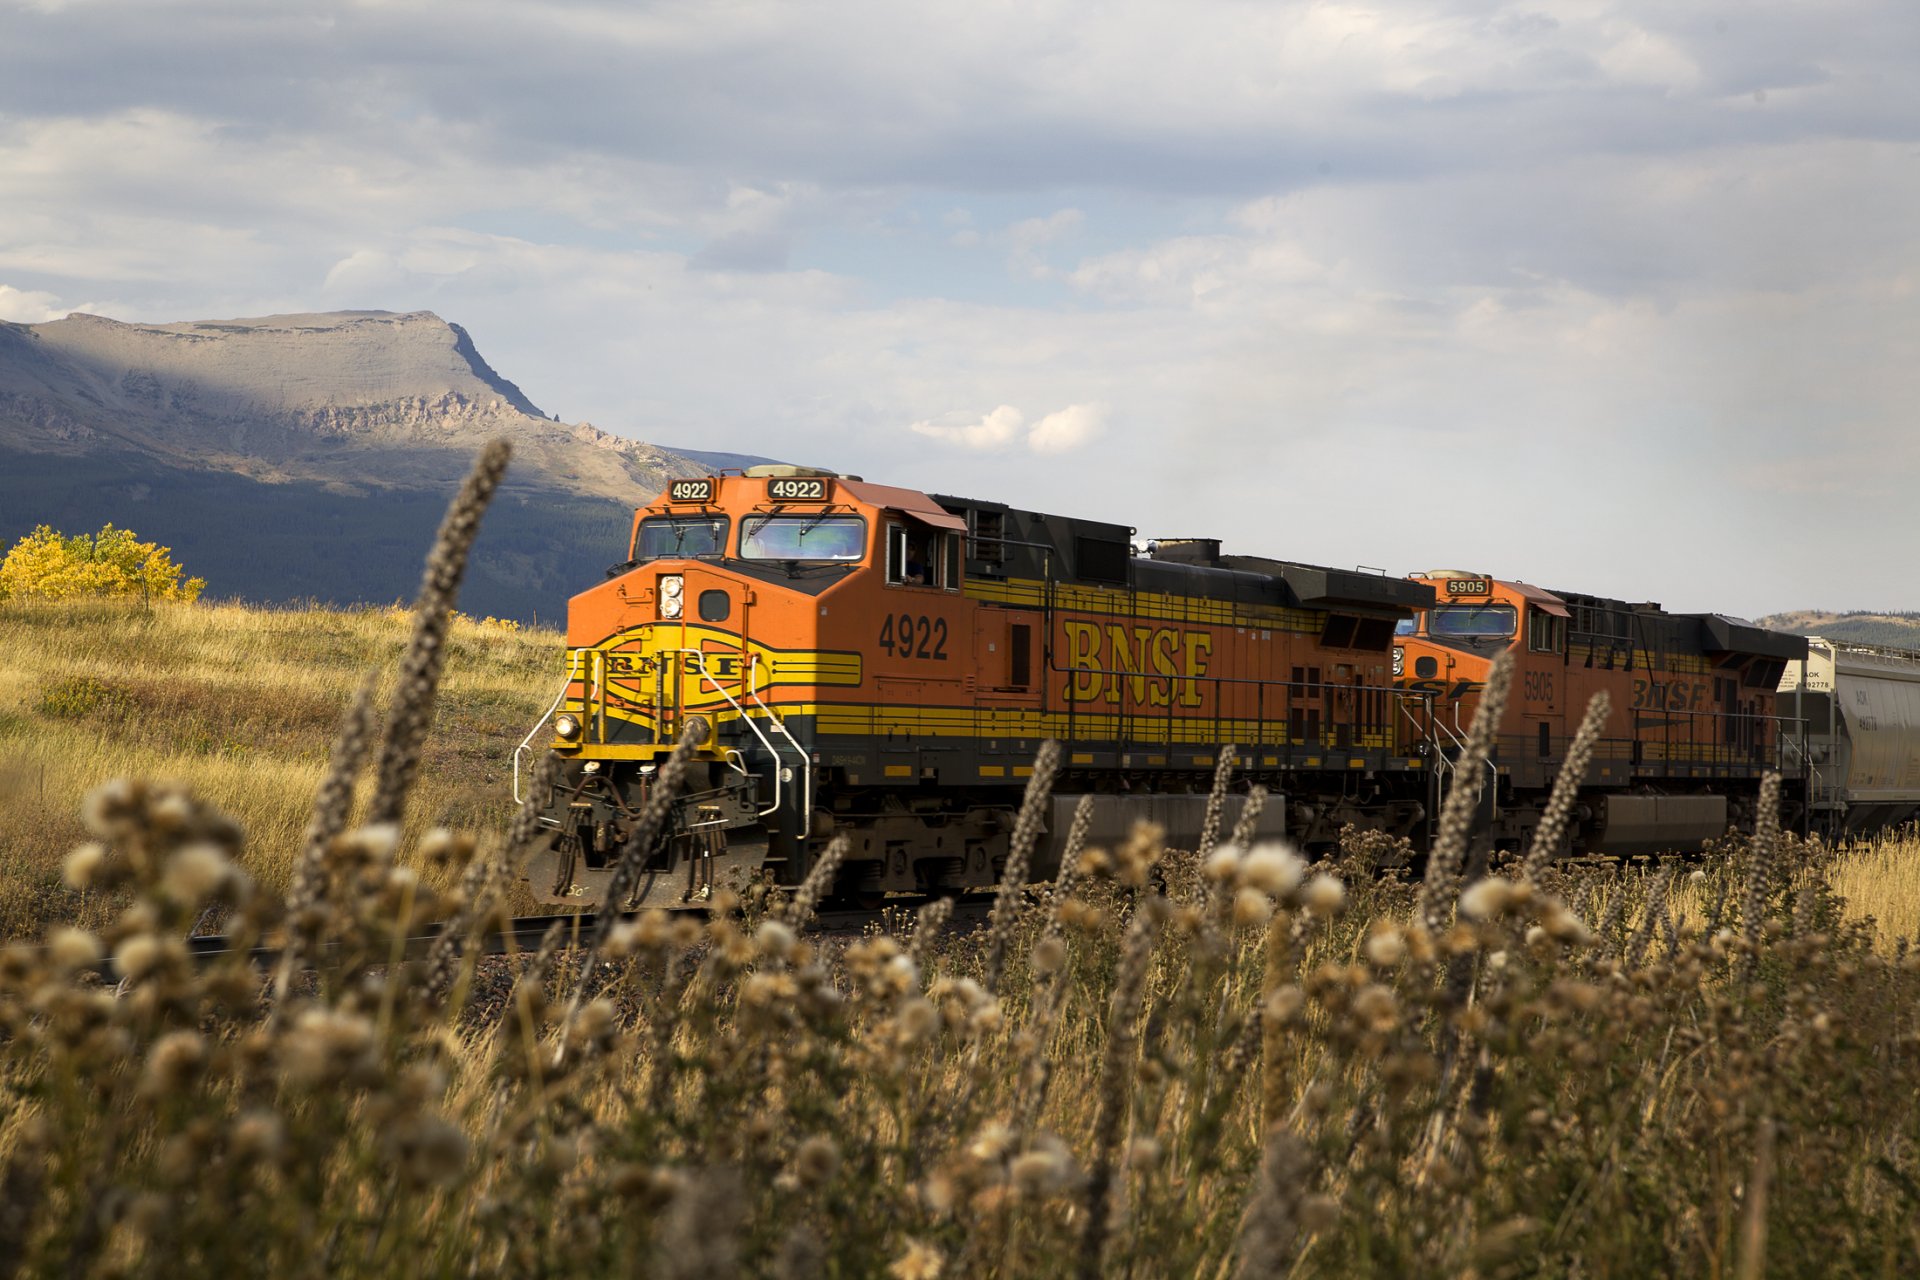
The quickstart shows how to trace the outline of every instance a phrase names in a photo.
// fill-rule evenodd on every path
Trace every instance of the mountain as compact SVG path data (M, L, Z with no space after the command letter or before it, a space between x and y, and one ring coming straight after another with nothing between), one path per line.
M1920 613L1910 612L1879 613L1864 611L1833 612L1814 610L1781 612L1758 620L1760 626L1774 630L1865 644L1916 650L1920 650Z
M585 424L560 424L486 363L465 330L429 312L356 311L149 325L80 314L38 325L0 324L0 537L6 545L40 522L78 533L111 522L173 547L175 558L209 581L209 594L261 601L383 602L411 598L440 513L484 440L504 436L515 446L514 464L483 529L462 603L473 612L558 618L567 596L597 580L605 564L622 558L633 507L654 497L671 477L708 473L709 464Z

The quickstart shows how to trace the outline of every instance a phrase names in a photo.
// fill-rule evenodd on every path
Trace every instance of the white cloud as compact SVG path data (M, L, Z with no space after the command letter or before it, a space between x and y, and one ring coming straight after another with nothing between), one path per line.
M1007 405L1001 405L976 422L948 423L930 420L913 423L910 429L920 434L972 449L989 450L1002 448L1016 438L1024 421L1021 411Z
M1024 413L1012 406L1003 404L977 421L928 420L912 423L911 431L976 451L1002 451L1023 439L1027 449L1040 454L1058 454L1076 449L1099 434L1106 419L1106 407L1096 404L1076 404L1046 415L1027 427Z
M75 308L62 308L55 294L38 291L25 291L0 283L0 320L26 324L36 324L59 318Z
M1053 454L1068 452L1081 446L1099 434L1106 418L1104 406L1092 404L1076 404L1045 416L1032 426L1027 439L1028 447L1036 453Z

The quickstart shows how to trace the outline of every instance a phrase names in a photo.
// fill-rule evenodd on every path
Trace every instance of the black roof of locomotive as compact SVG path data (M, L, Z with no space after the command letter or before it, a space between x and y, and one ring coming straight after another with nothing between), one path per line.
M1637 603L1555 590L1570 610L1572 636L1591 642L1630 645L1664 652L1745 655L1785 661L1804 659L1808 651L1806 637L1768 630L1729 616L1711 613L1669 613L1654 603Z
M1433 603L1431 587L1410 580L1255 556L1219 555L1217 540L1172 540L1156 545L1148 557L1134 554L1131 526L1015 509L1005 504L936 494L929 496L945 510L969 518L970 527L977 527L977 512L1000 517L1000 559L976 558L980 545L969 546L968 575L1043 578L1088 585L1127 586L1136 590L1378 616L1406 616Z

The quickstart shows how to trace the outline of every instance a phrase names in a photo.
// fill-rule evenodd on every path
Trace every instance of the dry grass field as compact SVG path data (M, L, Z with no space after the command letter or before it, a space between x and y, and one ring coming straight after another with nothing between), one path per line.
M131 777L177 782L242 823L249 835L249 873L268 889L283 891L336 728L359 681L370 671L382 672L384 700L412 623L406 610L257 610L236 605L168 604L142 609L138 602L54 603L0 602L0 939L36 933L49 922L98 924L108 904L87 900L60 885L59 862L86 835L79 819L82 796L110 778ZM453 623L435 727L409 819L409 842L434 824L476 832L501 828L510 809L510 752L556 694L562 670L562 641L557 632L486 625L462 618Z
M752 883L720 895L707 922L648 915L566 950L480 963L460 946L401 964L399 943L427 920L451 920L458 940L512 909L511 870L529 832L504 803L504 755L552 693L555 637L453 626L436 728L383 765L365 733L326 746L367 660L399 649L406 624L385 614L261 614L201 608L132 616L95 609L8 611L0 669L6 930L23 940L0 950L0 1275L57 1276L971 1276L1902 1276L1920 1273L1920 967L1911 843L1834 853L1765 831L1698 869L1521 865L1463 884L1460 805L1418 885L1380 874L1381 840L1350 834L1338 858L1310 868L1281 845L1169 850L1146 828L1116 849L1071 845L1056 883L1031 889L1013 872L987 930L954 933L937 907L831 944L804 932L818 883L789 898ZM182 938L210 906L237 937L279 940L292 959L265 975L239 957L196 966ZM416 643L380 703L406 725L438 676ZM347 803L357 778L366 805L405 820L369 823ZM431 640L445 595L419 615Z

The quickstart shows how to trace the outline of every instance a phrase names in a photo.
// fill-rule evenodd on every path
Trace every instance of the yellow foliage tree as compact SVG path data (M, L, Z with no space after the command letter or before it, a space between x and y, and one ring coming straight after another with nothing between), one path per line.
M139 540L134 532L116 528L109 523L97 534L70 537L42 524L16 543L0 563L0 599L18 596L48 599L124 596L138 596L146 599L194 601L205 588L205 579L185 577L185 569L171 559L170 548Z

